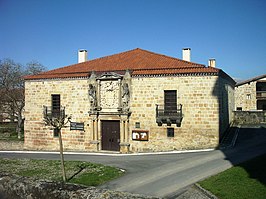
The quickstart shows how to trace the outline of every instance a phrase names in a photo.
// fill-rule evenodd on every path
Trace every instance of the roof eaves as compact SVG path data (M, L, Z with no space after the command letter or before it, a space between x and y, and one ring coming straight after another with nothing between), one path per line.
M30 80L47 79L54 79L63 78L61 79L70 78L81 78L88 77L89 75L89 73L60 73L58 74L41 74L35 75L23 76L24 80Z
M236 86L240 86L251 82L256 81L258 80L266 77L266 74L264 74L253 78L242 81L236 84Z
M220 69L215 68L201 67L188 67L184 68L170 68L152 69L134 69L132 75L157 75L174 74L193 74L191 73L198 74L219 74Z

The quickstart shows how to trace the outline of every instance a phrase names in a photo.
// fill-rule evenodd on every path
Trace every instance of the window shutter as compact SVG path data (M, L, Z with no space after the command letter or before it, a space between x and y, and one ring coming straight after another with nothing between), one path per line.
M167 111L170 115L171 111L172 113L176 113L177 109L177 91L175 90L165 90L164 93L164 107L166 113Z

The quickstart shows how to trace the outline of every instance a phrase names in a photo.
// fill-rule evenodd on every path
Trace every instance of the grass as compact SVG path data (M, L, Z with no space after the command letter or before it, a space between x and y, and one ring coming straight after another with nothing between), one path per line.
M62 181L61 168L61 162L58 160L43 160L21 159L14 159L0 158L0 173L10 173L22 176L32 177L40 179L50 180L55 181ZM124 172L120 169L108 166L86 162L76 161L65 161L65 168L67 175L68 182L73 183L80 184L88 186L95 186L99 185L116 178L120 177Z
M258 157L251 160L238 165L219 174L211 177L199 183L202 187L208 190L221 199L248 199L252 198L257 199L266 199L266 154Z

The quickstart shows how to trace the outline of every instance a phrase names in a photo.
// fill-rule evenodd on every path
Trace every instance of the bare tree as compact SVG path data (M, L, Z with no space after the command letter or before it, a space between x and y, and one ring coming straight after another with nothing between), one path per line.
M0 62L0 102L1 100L0 106L1 106L0 110L0 114L3 120L8 120L12 122L17 122L16 131L19 139L21 138L22 128L24 119L23 116L23 112L25 104L24 91L24 84L23 75L30 75L39 73L45 70L45 67L39 63L35 61L33 61L27 64L26 67L18 63L16 63L10 59L5 59Z
M44 121L46 125L51 126L52 126L59 136L60 155L61 161L61 165L63 181L66 182L66 174L64 165L63 146L61 130L62 128L66 127L66 124L71 121L71 116L66 115L65 112L65 108L63 107L59 108L61 109L56 111L50 110L44 106L43 117L44 115Z
M26 64L25 76L26 75L33 75L38 74L42 72L46 71L46 69L42 64L37 61L32 61Z

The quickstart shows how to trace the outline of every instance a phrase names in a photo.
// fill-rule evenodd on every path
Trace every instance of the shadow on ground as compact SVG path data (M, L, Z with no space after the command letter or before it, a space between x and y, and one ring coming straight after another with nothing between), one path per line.
M244 125L237 127L232 127L231 132L231 139L230 137L232 143L228 142L228 147L222 146L221 150L225 155L227 160L229 160L234 166L238 166L244 169L248 173L249 177L255 179L259 181L266 186L266 160L266 153L265 149L266 139L266 131L265 124L261 124L259 125ZM256 159L255 157L265 154L264 155L261 161ZM235 151L240 152L241 156L239 154L235 155ZM245 162L247 160L251 159L255 158L254 160ZM253 162L256 161L256 164Z

